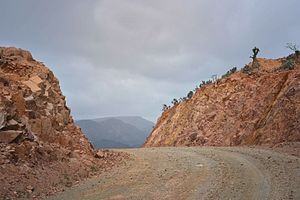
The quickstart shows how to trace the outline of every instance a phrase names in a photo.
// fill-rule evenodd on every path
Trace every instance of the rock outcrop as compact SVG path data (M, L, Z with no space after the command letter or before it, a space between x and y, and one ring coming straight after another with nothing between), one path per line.
M50 70L42 63L34 60L30 52L16 48L6 48L0 47L0 165L0 180L1 184L0 195L8 198L19 197L28 197L28 192L26 189L30 183L30 188L40 188L35 190L36 195L43 193L50 194L49 188L54 188L63 182L60 178L72 173L72 178L68 178L67 183L69 185L83 177L87 177L92 166L94 172L96 168L104 168L107 163L113 164L113 160L117 158L119 154L114 157L113 153L105 154L95 151L90 143L80 130L74 123L64 97L60 89L58 80Z
M191 99L182 102L168 109L163 112L150 136L147 139L144 145L145 147L160 146L197 146L208 145L221 146L244 145L272 145L284 142L300 141L300 56L295 53L285 58L277 59L256 59L255 62L247 65L241 70L198 89Z
M63 96L59 87L59 83L51 71L40 62L35 61L29 52L15 48L0 48L1 64L0 75L0 142L8 144L11 143L20 143L25 140L30 141L36 141L40 143L45 143L56 144L71 151L77 151L92 156L93 150L90 144L86 138L74 124L69 109L66 105L65 97Z

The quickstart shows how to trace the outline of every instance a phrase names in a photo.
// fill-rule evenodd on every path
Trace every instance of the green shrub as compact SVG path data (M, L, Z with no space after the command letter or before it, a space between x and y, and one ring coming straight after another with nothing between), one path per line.
M237 69L238 68L234 67L233 68L226 72L226 74L222 75L222 78L225 78L229 76L237 71Z
M98 170L98 169L95 165L91 165L93 166L90 166L90 170L93 172L97 172Z
M192 92L194 91L189 91L188 95L187 93L187 98L190 99L191 99L194 93Z
M279 69L284 70L293 70L296 64L293 60L289 59L287 61L282 64L279 68Z

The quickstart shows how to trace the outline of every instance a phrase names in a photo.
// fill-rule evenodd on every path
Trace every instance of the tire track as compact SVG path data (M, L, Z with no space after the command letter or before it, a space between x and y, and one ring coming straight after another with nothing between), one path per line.
M183 199L196 200L203 199L256 199L262 200L269 199L300 199L300 163L299 158L266 150L250 148L245 147L241 148L229 147L225 148L209 147L179 147L177 148L150 148L130 149L122 150L131 154L133 159L124 166L114 169L68 190L48 199L102 199L106 200L121 199Z

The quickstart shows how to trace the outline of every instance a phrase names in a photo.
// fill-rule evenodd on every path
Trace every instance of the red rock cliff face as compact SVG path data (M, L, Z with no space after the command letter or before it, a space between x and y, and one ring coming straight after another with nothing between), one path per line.
M0 48L0 60L1 58L0 69L0 142L5 143L20 143L25 140L34 141L41 143L53 143L71 151L77 150L85 154L92 154L92 148L85 136L81 133L80 129L76 127L70 114L70 110L66 105L65 97L63 96L59 86L59 83L51 71L40 62L34 60L28 51L15 48Z
M122 159L125 155L108 151L95 151L87 139L78 127L76 127L70 114L70 110L66 105L65 98L60 90L59 83L51 71L40 62L34 60L29 52L16 48L4 48L0 47L0 184L0 198L7 199L41 197L52 194L66 186L68 187L82 179L96 174L102 171L110 168L114 165L120 163Z
M177 105L163 112L150 136L147 139L144 145L145 147L158 146L186 146L209 145L223 146L242 145L274 144L291 141L300 141L300 56L292 55L287 58L273 60L259 59L254 64L250 63L243 71L239 71L227 77L205 86L199 88L192 98Z

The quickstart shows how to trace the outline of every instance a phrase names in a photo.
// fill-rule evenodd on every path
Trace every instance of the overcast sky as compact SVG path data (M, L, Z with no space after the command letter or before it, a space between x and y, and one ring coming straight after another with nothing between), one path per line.
M290 53L285 47L286 42L292 42L300 44L300 0L228 0L224 1L210 0L56 0L0 0L0 46L14 46L30 50L35 58L45 63L58 77L64 94L67 98L67 102L75 119L79 119L118 115L137 115L155 121L161 112L162 104L168 104L174 97L178 98L184 96L204 79L208 79L214 74L222 75L230 68L235 66L239 68L250 61L251 49L257 45L261 50L260 57L274 58L286 56Z

